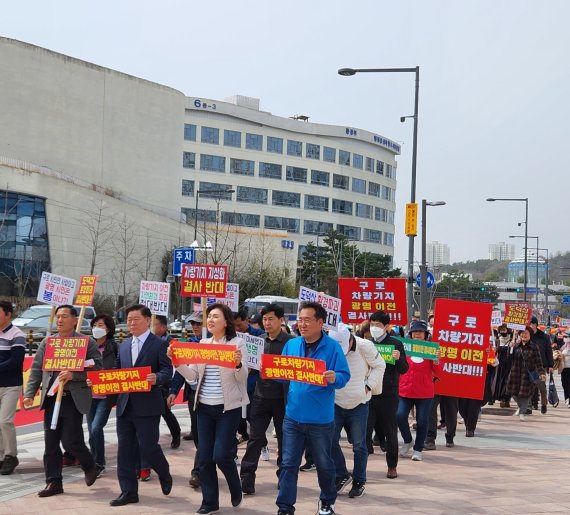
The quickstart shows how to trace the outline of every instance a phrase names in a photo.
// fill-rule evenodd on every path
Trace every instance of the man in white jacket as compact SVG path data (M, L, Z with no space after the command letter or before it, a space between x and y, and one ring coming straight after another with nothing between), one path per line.
M381 393L384 372L386 367L385 361L380 355L371 341L357 337L351 334L347 327L341 323L336 331L330 331L329 336L338 341L345 353L351 374L351 378L344 388L335 392L335 433L333 439L332 454L336 470L336 484L337 492L341 493L346 487L352 483L352 487L348 494L350 498L361 497L365 489L368 452L366 441L366 434L368 415L368 406L372 393L377 394ZM354 458L353 475L348 472L345 459L339 444L342 428L346 428L352 439Z

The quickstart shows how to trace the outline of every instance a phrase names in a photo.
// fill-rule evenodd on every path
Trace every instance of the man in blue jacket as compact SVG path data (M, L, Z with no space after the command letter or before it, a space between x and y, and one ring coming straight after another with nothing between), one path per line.
M350 371L345 357L339 344L323 332L322 328L327 315L325 308L316 302L305 302L300 305L300 309L297 321L301 336L288 341L282 352L282 356L295 356L323 360L326 364L324 375L326 387L291 381L289 387L285 417L283 423L283 454L279 484L279 493L277 497L278 515L292 515L295 510L298 474L304 450L307 443L311 446L321 491L318 515L334 515L334 504L337 495L335 482L336 476L335 466L331 453L332 442L335 429L334 414L335 390L344 387L350 378Z

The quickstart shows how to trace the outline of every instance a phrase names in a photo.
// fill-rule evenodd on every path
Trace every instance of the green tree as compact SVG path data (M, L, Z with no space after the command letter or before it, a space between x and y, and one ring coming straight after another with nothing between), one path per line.
M437 283L434 295L436 298L441 297L462 300L469 300L479 302L489 302L493 303L497 301L499 295L495 286L488 286L481 280L473 281L470 279L469 275L457 269L451 269L449 273L442 280Z

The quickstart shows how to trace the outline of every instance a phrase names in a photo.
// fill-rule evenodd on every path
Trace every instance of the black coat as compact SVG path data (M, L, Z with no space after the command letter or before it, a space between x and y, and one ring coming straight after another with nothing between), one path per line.
M407 361L405 351L402 342L392 336L388 336L380 342L385 345L394 345L396 350L400 351L400 356L394 365L387 363L383 378L383 385L380 397L398 397L399 393L399 376L406 373L409 369L409 365Z
M531 342L535 343L539 350L543 366L546 368L553 368L553 353L551 345L550 338L544 332L538 329L531 338Z

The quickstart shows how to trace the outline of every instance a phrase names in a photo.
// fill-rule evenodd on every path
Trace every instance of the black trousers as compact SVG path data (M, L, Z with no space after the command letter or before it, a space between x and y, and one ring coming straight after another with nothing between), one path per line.
M481 408L481 401L472 399L459 398L459 411L464 420L466 431L475 431L477 425L479 413Z
M78 411L70 394L67 391L62 400L58 422L55 430L50 429L52 416L55 403L55 396L46 398L44 405L44 432L45 448L43 460L47 483L52 482L62 483L62 455L60 444L76 458L80 461L81 466L84 471L92 469L95 465L92 455L85 443L82 424L84 415Z
M193 440L196 450L193 466L191 474L195 474L199 475L199 455L198 457L199 440L197 420L197 415L194 406L195 398L196 394L196 390L189 388L188 391L188 408L190 416L190 424L191 428L190 431L193 436Z
M368 449L372 449L372 433L375 430L385 436L386 454L386 460L388 468L396 468L398 463L398 434L396 413L398 408L399 397L394 395L387 396L381 395L373 395L369 404L369 410L366 441Z
M278 447L277 472L278 477L282 456L282 429L285 412L285 404L284 399L265 399L260 397L254 396L251 403L250 420L250 433L246 451L241 461L241 469L240 474L242 478L247 477L254 479L260 456L263 447L267 445L266 432L272 419L276 430Z
M179 436L181 433L181 429L176 417L169 407L167 403L167 397L163 396L164 400L164 412L162 416L168 427L172 437Z
M447 442L452 442L456 434L457 422L457 415L459 407L458 402L458 398L449 396L435 395L433 399L426 440L429 441L435 442L437 435L437 427L438 423L437 410L438 405L440 405L445 414L446 431L445 436Z

